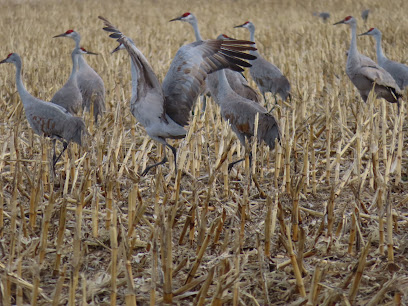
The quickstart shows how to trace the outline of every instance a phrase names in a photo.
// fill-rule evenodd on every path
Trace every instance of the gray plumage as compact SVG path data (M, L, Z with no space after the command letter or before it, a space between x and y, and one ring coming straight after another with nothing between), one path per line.
M290 95L291 86L288 80L276 66L266 60L256 51L251 51L250 53L256 56L256 60L250 62L252 66L250 69L250 75L254 80L262 94L266 103L265 93L270 92L274 95L275 99L277 94L281 95L282 100L286 100ZM242 27L248 29L250 33L250 40L255 42L255 38L254 35L255 31L255 27L253 23L248 21L241 25L235 26L235 28Z
M106 108L105 103L105 90L104 83L102 79L88 64L82 56L78 58L78 69L77 82L81 92L82 96L82 107L89 111L91 107L91 103L93 102L94 114L95 122L99 121L98 120L98 116L102 116ZM66 37L70 38L74 40L76 44L76 48L80 48L80 42L81 38L79 33L73 30L69 30L64 33L54 36L54 38L59 37Z
M16 81L17 89L23 104L27 120L35 133L53 138L54 144L53 167L55 165L59 158L66 148L68 143L72 141L82 146L82 136L86 131L84 121L80 118L73 116L64 108L56 104L43 101L32 96L24 87L21 77L21 71L22 63L19 55L15 53L10 53L8 57L0 62L0 64L5 63L13 63L16 68ZM55 153L55 139L61 140L64 144L64 149L56 159Z
M369 58L359 53L357 48L356 33L357 21L351 16L345 17L345 19L334 24L348 24L351 28L351 42L347 59L346 72L352 82L360 92L362 98L366 103L369 93L374 88L377 98L383 98L392 103L398 103L399 107L399 98L402 97L401 90L391 75L385 70Z
M370 30L360 35L369 35L374 37L376 41L376 48L377 58L378 64L388 72L395 80L397 84L402 91L408 84L408 66L401 63L396 62L389 59L385 56L382 50L381 43L382 35L381 31L376 28L371 28Z
M366 9L362 11L361 16L365 23L366 22L367 22L369 16L370 10L368 9Z
M221 70L216 73L219 80L219 89L217 93L217 99L221 108L221 114L224 119L229 121L232 129L236 134L242 145L245 145L245 138L251 139L254 135L255 116L258 112L259 115L257 136L259 142L264 142L272 149L274 149L276 139L280 140L280 130L276 119L261 105L251 100L245 98L237 94L230 86L226 78L225 73L226 70ZM229 170L230 167L237 162L234 162L229 165Z
M247 99L260 103L261 99L257 92L253 88L249 86L248 82L242 73L228 69L225 69L225 74L229 84L233 91L239 95ZM217 104L220 104L217 100L217 96L219 84L218 78L217 74L213 73L208 76L206 80L207 87L210 91L211 95ZM222 34L217 37L218 40L231 39L231 38L224 34Z
M246 46L253 43L243 41L225 42L216 40L200 41L183 46L178 51L161 85L145 57L130 39L125 36L105 18L99 17L105 24L104 30L113 33L109 36L115 39L126 48L131 59L132 85L131 112L145 128L147 133L151 138L168 147L172 150L176 163L176 150L166 142L166 138L182 138L187 134L183 127L187 124L193 103L200 93L200 89L208 74L221 69L229 67L238 71L242 70L241 66L250 66L247 62L240 59L254 59L251 55L241 52L253 48ZM167 161L166 155L162 161L146 168L142 174L146 174L151 168Z
M82 56L82 54L95 54L87 51L83 48L76 48L71 52L72 62L72 71L68 80L61 89L56 92L50 101L63 107L72 114L77 114L82 107L82 95L77 83L78 57Z

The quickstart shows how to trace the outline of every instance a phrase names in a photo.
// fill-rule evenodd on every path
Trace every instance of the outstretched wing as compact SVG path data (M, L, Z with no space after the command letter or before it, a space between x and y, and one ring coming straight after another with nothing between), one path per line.
M244 60L253 60L257 57L244 52L250 50L257 50L250 46L254 43L248 41L232 40L234 41L208 40L191 43L180 48L172 62L168 72L165 77L162 86L165 98L165 112L177 123L183 126L188 124L190 114L192 106L200 93L200 89L204 83L207 75L220 69L229 68L236 71L243 71L243 67L248 67L252 66Z
M135 67L136 72L137 84L137 88L135 93L133 93L136 99L136 103L139 101L143 101L147 94L153 90L163 96L162 88L158 80L156 75L151 67L149 63L142 53L135 45L131 39L127 37L118 29L109 22L106 18L99 16L98 18L104 21L105 26L103 29L108 32L112 32L109 36L115 39L126 48L127 52L128 52L132 62ZM157 107L163 108L163 105L157 105Z

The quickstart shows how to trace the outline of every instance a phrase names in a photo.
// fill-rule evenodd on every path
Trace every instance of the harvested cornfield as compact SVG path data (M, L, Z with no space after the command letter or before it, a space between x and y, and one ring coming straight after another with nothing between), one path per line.
M85 58L104 80L106 91L106 112L96 125L87 111L83 115L89 134L83 147L71 143L56 166L55 177L51 170L52 141L35 135L29 125L15 85L15 68L9 64L0 64L0 291L2 305L159 305L164 304L187 305L401 305L408 304L408 121L405 101L398 115L397 106L371 96L365 104L345 73L346 54L350 41L349 29L343 25L335 27L331 24L351 14L359 21L358 34L377 26L383 33L383 50L390 59L407 64L408 26L407 1L363 1L357 5L352 1L226 1L100 1L2 0L0 4L1 60L11 52L19 53L23 62L23 80L28 92L47 102L67 80L72 66L70 54L75 44L69 39L51 37L73 28L82 35L81 45L99 55ZM216 38L220 32L239 39L250 39L247 31L232 28L250 19L255 24L257 48L264 58L277 65L292 84L292 101L279 101L272 111L281 127L281 141L273 151L263 144L254 143L245 151L252 152L251 167L248 158L228 172L228 163L244 156L245 150L220 114L219 107L210 99L203 114L200 101L195 106L185 139L168 141L178 149L176 174L171 153L167 163L142 176L143 168L163 158L162 147L149 138L130 112L131 81L129 59L125 51L109 55L117 45L103 30L99 14L108 19L133 40L151 64L159 79L163 79L178 48L195 40L192 28L187 24L167 22L187 11L196 14L203 38ZM368 37L357 38L360 52L375 59L374 40ZM326 24L312 12L331 12L330 20ZM370 7L367 25L363 23L359 13ZM275 98L267 93L267 110L272 108ZM246 71L251 86L257 88Z

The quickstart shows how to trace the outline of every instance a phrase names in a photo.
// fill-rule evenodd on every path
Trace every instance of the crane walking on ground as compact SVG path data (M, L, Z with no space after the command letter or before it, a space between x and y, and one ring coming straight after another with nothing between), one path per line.
M275 102L277 102L277 93L281 96L282 100L286 100L288 97L291 98L290 92L291 88L290 84L288 80L276 66L266 60L260 55L258 51L250 51L251 54L257 57L256 60L249 62L253 65L250 69L250 75L254 80L262 94L266 104L266 100L265 93L270 92L275 96ZM248 21L243 24L234 27L237 28L245 28L249 30L250 34L250 40L255 43L255 27L253 23Z
M105 103L105 90L104 83L102 79L88 64L82 56L78 58L78 73L77 80L82 96L82 107L90 112L91 104L93 101L94 117L96 124L98 120L98 116L102 116L106 108ZM76 48L80 48L80 42L81 38L79 33L71 29L61 34L54 36L54 38L61 37L67 37L75 40Z
M217 101L219 102L221 109L221 114L224 119L229 121L232 129L236 134L242 145L245 146L245 138L251 139L254 135L255 116L258 112L259 115L257 137L259 142L264 141L272 150L275 146L275 139L280 140L280 130L276 119L261 105L251 100L242 97L232 90L226 78L225 70L221 70L216 72L219 82L219 89L217 92ZM243 158L228 165L230 171L233 165L244 160Z
M395 80L397 84L402 91L408 84L408 66L401 63L396 62L389 59L385 56L382 50L381 43L382 35L381 31L376 28L372 28L365 33L358 35L360 36L365 35L369 35L374 37L376 41L376 48L377 58L378 64L388 72Z
M13 63L16 68L16 81L17 89L23 104L27 120L35 133L39 135L47 136L53 139L53 145L54 149L53 156L53 169L55 169L55 165L64 151L65 151L70 141L72 141L82 146L82 135L87 133L84 122L81 118L73 116L64 108L56 104L43 101L32 96L26 89L22 81L21 74L22 62L20 56L16 53L11 53L3 60L0 63ZM56 138L63 142L64 147L58 157L56 157L55 148Z
M61 106L65 108L69 112L74 115L78 113L82 106L82 95L77 83L78 65L78 57L80 57L84 54L97 54L88 51L83 48L75 48L71 54L73 64L72 67L72 71L68 80L61 89L56 92L50 101Z
M253 59L254 57L243 51L252 50L252 43L247 41L229 41L211 40L195 42L181 47L174 58L162 84L160 84L150 65L144 56L131 40L124 35L106 19L100 16L98 17L104 21L104 30L113 33L109 36L115 39L127 49L131 60L132 85L131 112L135 117L145 128L148 135L154 140L171 149L174 156L175 168L177 172L176 155L176 149L167 143L166 138L183 138L186 134L184 127L188 122L192 106L200 93L201 86L204 82L207 75L218 70L228 67L237 71L242 71L241 66L246 67L251 65L242 59ZM150 169L166 162L166 154L162 161L148 167L141 174L145 176Z
M351 42L347 59L346 72L349 78L359 91L362 98L366 103L369 93L374 88L377 98L383 98L389 102L398 104L398 111L400 106L400 99L402 96L401 90L391 75L385 70L369 58L359 53L357 47L356 29L357 25L356 19L351 16L349 16L344 19L334 24L334 25L343 24L348 24L351 28Z

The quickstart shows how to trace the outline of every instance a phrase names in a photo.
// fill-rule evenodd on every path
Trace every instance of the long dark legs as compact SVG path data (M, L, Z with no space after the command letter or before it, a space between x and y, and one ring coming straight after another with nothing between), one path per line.
M54 152L53 155L53 168L55 173L55 166L58 161L59 160L61 156L67 148L68 147L68 143L65 141L63 141L63 149L58 156L57 158L56 156L55 149L55 145L56 139L53 139Z
M142 173L141 175L144 176L149 172L149 170L159 165L161 165L167 162L168 160L166 154L166 152L164 152L165 155L163 159L159 162L147 167L146 168ZM175 170L176 174L177 172L177 165L176 161L177 153L175 148L167 143L166 142L165 146L169 147L171 150L174 156Z
M236 161L232 162L228 164L228 172L230 172L233 166L236 164L245 160L245 156L244 158L242 158ZM249 166L251 169L252 161L252 152L250 152L249 155Z

